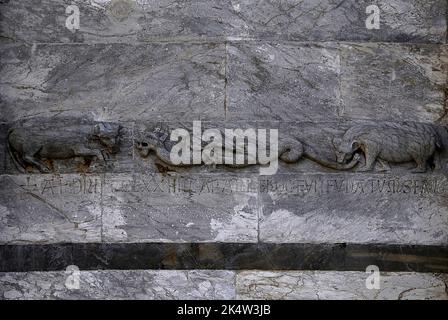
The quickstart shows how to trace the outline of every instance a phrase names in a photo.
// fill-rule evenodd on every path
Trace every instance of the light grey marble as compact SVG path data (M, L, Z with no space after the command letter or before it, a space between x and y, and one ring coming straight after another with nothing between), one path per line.
M378 174L335 173L337 174L315 174L279 175L269 178L262 178L260 182L261 215L259 231L260 241L282 243L379 243L444 245L448 244L448 222L447 207L448 181L444 175L403 174L399 175Z
M341 44L341 92L342 102L340 115L345 118L385 120L390 121L412 121L433 122L442 121L447 122L447 106L445 102L445 92L448 79L448 46L420 45L416 46L409 44L404 45L386 44L354 44Z
M412 42L434 42L445 43L446 25L444 14L447 4L438 0L432 1L380 0L373 3L368 0L345 1L331 0L311 0L299 1L295 0L275 1L231 0L233 6L239 8L238 15L243 23L242 36L250 36L263 39L281 39L305 41L330 41L334 40ZM367 15L366 8L374 3L380 10L380 30L368 30L365 25Z
M105 271L80 271L79 273L71 271L49 272L5 273L0 273L0 299L9 300L26 300L43 299L47 300L62 299L76 300L83 299L98 299L102 300L115 299L160 300L167 299L171 300L176 299L195 300L202 299L233 299L235 295L235 273L231 271L209 270L211 271L192 270L188 271L172 270L107 270ZM76 282L72 280L74 276L79 276L79 287L74 286Z
M85 116L97 121L113 121L244 120L321 121L349 119L404 121L408 120L425 122L446 121L445 86L447 79L447 46L438 45L382 44L243 42L232 42L227 44L194 44L190 43L128 44L31 45L5 44L0 47L2 73L0 106L3 111L0 120L12 121L34 117Z
M303 43L256 42L252 43L231 43L227 45L228 76L226 104L226 115L228 119L272 120L295 121L321 121L349 119L360 119L398 121L420 121L425 122L446 121L445 88L448 79L447 46L433 45L343 43Z
M196 175L173 174L129 174L112 175L106 174L103 201L103 224L104 240L108 242L194 242L203 241L226 242L256 242L258 233L258 198L256 180L236 176Z
M271 120L289 120L306 121L321 120L336 117L341 98L339 81L340 65L340 57L337 44L303 44L256 43L233 43L228 45L228 68L227 73L228 77L226 114L228 119Z
M278 243L378 243L432 245L446 245L448 241L448 224L446 196L448 192L448 183L445 176L434 173L421 174L399 173L390 174L372 173L294 173L260 177L256 174L241 176L234 174L174 173L108 173L104 175L83 174L1 175L0 216L1 243L107 242L255 242L260 241Z
M245 271L237 273L237 299L249 299L300 300L304 299L311 300L448 300L448 294L446 290L448 279L447 274L436 274L405 272L380 272L380 289L367 289L366 280L369 274L362 272L313 271Z
M0 175L0 244L22 244L31 243L36 244L66 242L101 242L101 176L95 175L85 175L70 174L66 175L45 175L41 176L19 175Z
M103 44L57 45L37 44L31 45L9 44L0 47L2 77L0 87L0 107L2 111L0 120L11 121L37 116L49 118L63 116L89 117L96 121L157 120L175 120L224 119L224 91L225 55L224 44L172 44Z
M136 299L140 300L153 299L185 299L189 300L206 299L268 299L281 300L285 299L342 300L447 300L446 285L448 278L446 274L437 274L406 272L380 272L380 289L367 289L366 280L369 275L363 272L311 271L227 271L215 270L211 271L199 270L186 271L174 270L99 270L74 272L70 271L11 273L0 273L0 299L10 300L57 299ZM74 275L79 277L79 287L76 281L72 281Z
M376 1L381 13L381 24L379 30L369 30L364 26L368 15L365 8L373 3L368 0L357 1L319 0L256 1L252 0L196 0L180 1L158 0L43 0L37 5L31 0L13 0L1 2L0 34L4 41L51 42L126 42L162 40L191 41L237 39L277 39L305 41L349 40L358 41L429 42L443 43L446 41L446 0L384 0ZM64 9L71 4L76 4L80 11L80 29L73 33L64 26L67 15Z

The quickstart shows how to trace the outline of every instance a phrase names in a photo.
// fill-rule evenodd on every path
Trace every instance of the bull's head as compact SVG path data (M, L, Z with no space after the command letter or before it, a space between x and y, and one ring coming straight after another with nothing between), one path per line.
M107 149L110 153L114 154L119 152L120 148L119 149L120 141L120 135L122 128L120 125L113 124L107 123L99 123L94 126L93 132L91 138Z

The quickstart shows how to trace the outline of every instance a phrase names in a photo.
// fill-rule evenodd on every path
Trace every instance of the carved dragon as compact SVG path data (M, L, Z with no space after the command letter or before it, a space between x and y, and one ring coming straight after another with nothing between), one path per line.
M279 140L279 147L278 154L280 160L286 163L295 163L299 161L303 158L307 158L325 167L337 170L347 170L351 169L357 165L360 159L358 155L354 155L348 163L338 163L335 161L328 160L318 154L314 149L298 140L289 138L285 138ZM135 140L136 149L140 155L145 158L149 156L150 152L153 151L160 160L169 165L174 166L192 166L185 164L173 164L170 159L170 153L171 149L176 142L170 141L168 133L165 132L159 128L154 129L156 130L146 134L142 139ZM225 164L225 166L236 168L246 167L253 164Z

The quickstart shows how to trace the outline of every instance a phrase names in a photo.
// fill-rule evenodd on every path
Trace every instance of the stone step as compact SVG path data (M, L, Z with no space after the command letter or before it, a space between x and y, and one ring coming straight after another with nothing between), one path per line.
M185 299L189 300L210 299L298 299L324 300L343 299L368 300L448 300L447 290L448 274L439 274L404 272L388 272L380 273L379 288L367 287L369 273L360 272L312 271L277 272L247 271L237 272L231 271L211 270L119 270L77 271L76 266L70 266L66 272L48 272L0 273L0 299L118 299Z
M367 8L373 3L369 0L345 1L336 0L276 1L228 0L175 1L161 0L151 1L119 0L79 0L75 2L79 11L79 30L73 32L66 27L66 20L69 19L69 26L74 25L70 17L74 11L66 12L66 8L73 3L67 0L43 0L37 5L31 0L5 1L0 4L1 15L0 36L7 41L46 42L102 42L107 43L145 41L223 41L227 39L250 39L310 41L326 41L330 40L445 43L446 39L446 17L447 3L443 0L393 0L382 0L374 2L379 10L380 29L366 29L366 20L374 12Z

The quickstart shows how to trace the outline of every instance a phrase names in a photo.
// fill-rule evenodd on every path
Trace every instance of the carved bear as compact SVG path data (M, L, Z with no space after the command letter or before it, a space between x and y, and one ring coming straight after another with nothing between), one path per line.
M99 123L91 128L91 132L80 132L80 130L69 130L65 127L48 132L44 132L40 129L34 128L14 128L9 131L7 142L8 149L11 157L15 165L20 172L26 172L27 165L37 168L40 172L47 173L51 171L43 160L69 159L74 157L93 158L101 159L102 155L101 151L105 149L112 154L119 152L119 139L121 126L104 123Z
M345 163L350 159L356 151L361 150L365 156L365 166L359 171L367 171L372 170L375 162L378 161L383 167L385 171L389 169L388 162L395 163L402 163L415 161L417 165L413 172L426 172L429 159L434 157L437 150L441 151L445 148L443 143L440 129L435 126L428 124L405 122L407 123L386 123L377 125L367 124L354 126L347 131L341 140L335 139L337 159L338 163Z

